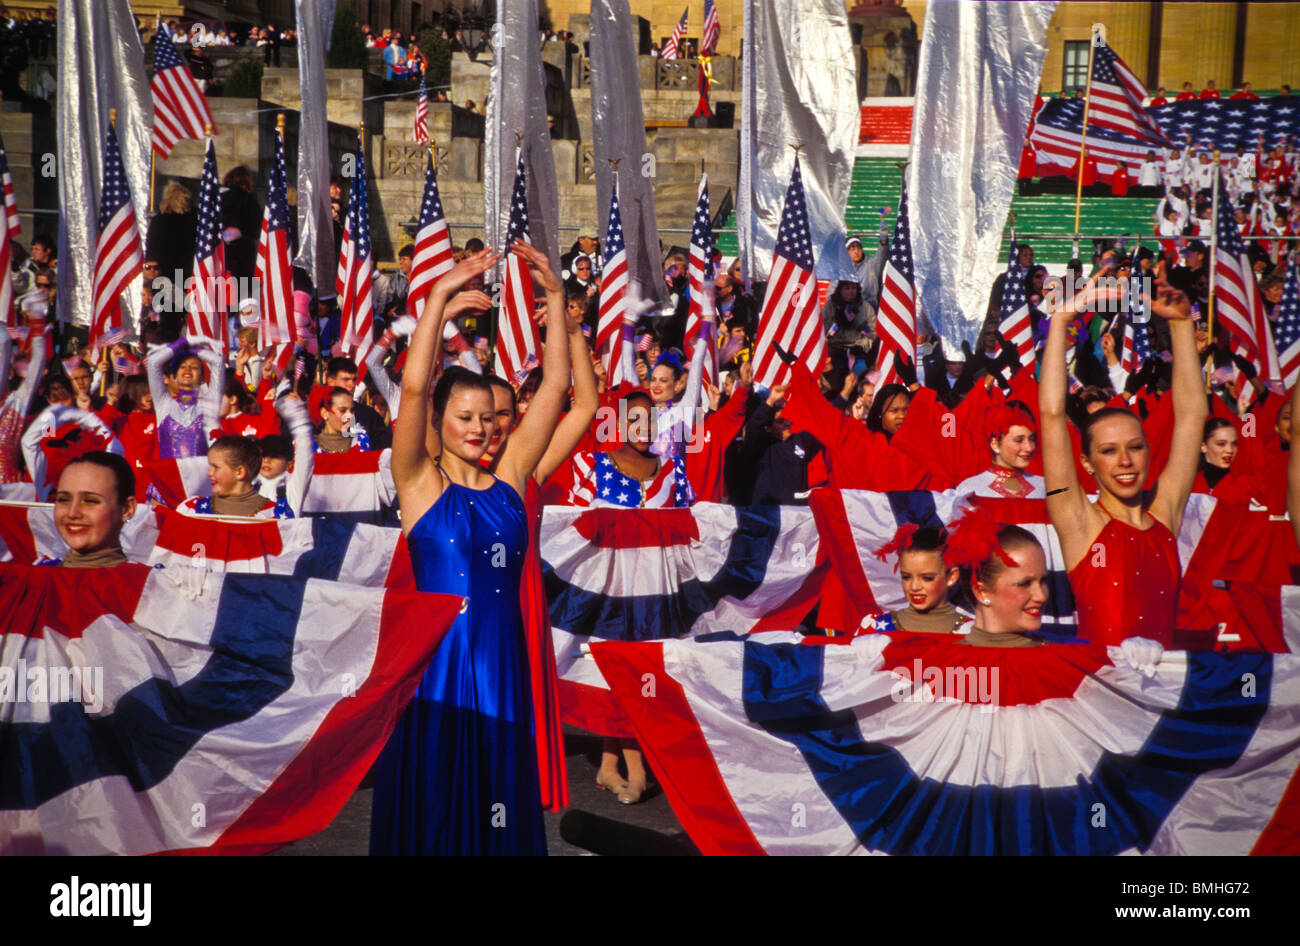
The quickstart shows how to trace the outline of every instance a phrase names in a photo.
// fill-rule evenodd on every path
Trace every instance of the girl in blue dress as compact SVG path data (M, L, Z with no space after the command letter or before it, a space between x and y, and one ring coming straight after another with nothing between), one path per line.
M543 358L544 378L529 409L500 456L495 476L480 465L497 424L491 388L483 377L453 366L429 392L444 321L458 315L490 308L490 298L480 291L457 291L498 262L499 255L486 250L463 261L436 282L412 338L402 381L399 423L395 427L391 462L418 589L464 595L467 605L439 647L414 696L377 763L371 831L371 854L546 854L533 731L529 675L518 588L528 540L523 494L557 423L569 385L569 348L564 331L550 332ZM544 253L518 241L510 249L522 257L545 292L549 324L564 325L564 290Z

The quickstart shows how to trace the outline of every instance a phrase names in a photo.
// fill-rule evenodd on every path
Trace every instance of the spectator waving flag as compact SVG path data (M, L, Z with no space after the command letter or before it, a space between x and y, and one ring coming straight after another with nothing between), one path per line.
M1104 41L1098 40L1093 50L1091 88L1087 106L1088 119L1086 144L1088 156L1095 160L1099 174L1108 178L1122 162L1135 178L1149 150L1159 152L1171 144L1141 104L1148 94L1145 86ZM1083 130L1084 101L1058 98L1046 104L1036 115L1030 140L1035 149L1038 163L1068 170L1078 164Z
M261 318L259 348L291 342L296 338L292 299L292 278L288 236L288 211L282 125L275 135L275 149L257 256L255 275L261 288Z
M821 374L825 340L817 310L817 294L806 204L799 161L796 156L779 227L766 293L758 327L758 338L755 348L754 383L768 389L789 379L789 369L778 355L776 347L780 346L803 362L816 377Z
M714 0L706 0L705 8L703 32L700 52L702 56L711 56L716 53L720 32L719 20Z
M916 309L913 258L911 248L907 194L905 188L900 197L899 209L889 255L883 270L877 324L877 332L881 340L879 357L880 377L877 390L887 384L902 382L897 370L897 362L900 357L916 361Z
M532 279L526 263L508 248L517 240L530 243L527 207L527 179L522 152L518 161L507 230L505 271L496 345L496 372L508 380L513 380L524 370L530 358L536 363L541 347L539 330L533 319L534 299Z
M97 358L101 338L113 329L122 327L121 296L141 272L142 252L135 212L125 174L115 128L111 121L105 141L104 174L99 203L98 237L93 265L93 319L90 336L93 355Z
M342 316L341 336L345 350L354 354L358 364L363 364L365 356L373 345L373 266L364 149L359 141L343 233L336 279L336 288Z
M1033 335L1027 298L1024 287L1025 272L1018 262L1018 249L1013 236L1008 267L1005 276L1000 307L1000 320L998 330L1007 341L1015 345L1018 357L1018 367L1031 363L1034 348Z
M220 343L224 353L229 351L225 314L230 301L227 291L224 264L224 245L221 239L220 185L217 176L217 166L214 141L209 139L199 190L193 279L188 294L187 333L192 338L210 338Z
M207 133L206 129L214 124L206 99L189 69L175 50L171 35L165 25L161 24L155 40L154 74L151 84L154 112L152 146L155 153L164 159L168 158L177 141L183 139L202 139Z
M416 144L429 144L428 125L428 101L424 75L422 73L420 83L416 106L414 121L414 140Z
M453 268L452 246L437 183L433 159L431 154L427 161L425 186L419 217L419 227L416 235L408 295L408 307L418 319L422 314L425 300L438 278Z
M628 312L628 297L629 275L626 247L618 198L618 178L615 172L604 244L603 273L599 290L599 310L597 328L596 349L605 367L608 385L612 387L627 379L622 376L621 359L624 319Z
M688 267L689 307L685 331L684 344L686 352L692 353L696 342L701 341L708 346L703 363L704 380L715 387L718 383L719 373L717 362L716 319L714 304L714 275L712 257L714 248L707 174L701 180L691 237Z
M1274 331L1283 388L1290 390L1300 379L1300 312L1300 272L1293 258L1288 266Z
M3 208L10 240L15 242L21 235L21 223L10 169L7 158L7 154L2 144L0 144L0 184L3 188Z
M1260 377L1265 381L1281 381L1281 376L1277 353L1250 260L1234 219L1236 211L1223 183L1220 179L1215 281L1216 315L1243 349L1246 357L1253 362Z
M661 55L664 60L675 60L681 57L682 45L684 41L688 23L689 7L684 10L678 23L674 29L669 39L664 45Z

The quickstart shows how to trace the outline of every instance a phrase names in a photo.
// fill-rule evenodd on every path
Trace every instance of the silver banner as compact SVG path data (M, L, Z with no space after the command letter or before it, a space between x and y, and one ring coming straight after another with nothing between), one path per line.
M559 260L556 231L558 220L558 194L546 103L546 79L540 51L537 0L511 0L497 5L498 18L492 32L492 59L485 129L484 182L484 243L503 253L518 151L522 148L528 181L528 218L531 242L546 253L558 272Z
M98 235L98 198L102 184L104 142L111 108L117 108L117 130L124 168L138 220L142 249L147 230L152 122L152 99L144 63L144 52L128 0L58 0L57 124L59 187L59 254L57 308L59 320L89 326L92 316L93 263ZM140 280L129 288L123 311L124 327L131 332L138 331Z
M974 346L986 312L992 282L1006 264L1000 253L1003 229L1014 191L1019 160L1046 52L1045 33L1056 2L999 3L962 1L927 3L919 62L907 182L911 232L918 296L928 317L950 352L958 352L963 340Z
M602 240L608 223L608 209L615 176L610 161L619 160L619 201L630 277L639 281L643 298L656 302L666 301L653 192L653 164L649 163L632 22L627 0L592 0L590 12L590 80L598 215Z
M298 50L301 98L298 135L298 252L293 264L309 273L321 299L334 297L337 266L337 249L334 245L331 209L328 186L331 175L326 107L326 54L331 33L336 0L295 0L298 29Z
M819 279L857 278L845 246L844 212L849 193L860 121L855 64L844 0L749 0L745 3L741 161L737 216L742 267L748 278L766 279L794 160L794 146L799 145L814 259Z

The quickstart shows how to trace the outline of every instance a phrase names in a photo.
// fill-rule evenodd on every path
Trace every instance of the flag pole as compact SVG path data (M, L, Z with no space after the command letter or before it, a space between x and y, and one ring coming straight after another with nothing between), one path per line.
M1216 147L1213 152L1213 160L1215 171L1212 187L1212 199L1211 232L1208 286L1207 321L1208 343L1208 354L1206 366L1206 391L1210 391L1212 374L1214 369L1214 310L1216 294L1215 287L1217 271L1218 214L1219 186L1221 172L1219 151Z
M1086 163L1086 136L1089 116L1091 81L1093 70L1093 61L1098 37L1105 40L1105 26L1100 23L1093 23L1089 47L1089 59L1086 79L1078 171L1074 225L1073 251L1072 256L1079 259L1079 238L1083 181Z

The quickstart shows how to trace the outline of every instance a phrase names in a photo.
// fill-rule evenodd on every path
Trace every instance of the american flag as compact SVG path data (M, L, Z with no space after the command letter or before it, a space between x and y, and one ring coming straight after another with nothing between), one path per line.
M417 319L422 315L425 299L439 277L452 269L454 265L449 231L440 198L432 155L430 155L426 166L426 179L414 249L408 296L408 310L413 309Z
M230 301L226 287L219 185L214 141L209 139L199 190L193 276L188 295L187 332L191 338L209 338L219 342L224 353L229 351L225 314Z
M421 74L420 83L414 119L414 140L416 144L425 144L429 143L428 126L428 102L424 74Z
M1024 287L1025 272L1018 262L1018 247L1012 238L1009 263L1005 276L1000 305L1000 320L998 330L1005 339L1016 346L1019 365L1026 365L1033 360L1034 342L1028 302Z
M124 171L116 131L110 122L105 141L104 174L99 203L98 236L93 267L93 318L90 336L93 356L97 358L102 336L122 325L121 296L141 272L142 251L136 216Z
M286 174L282 134L278 130L275 137L275 149L257 257L255 275L261 290L261 318L259 348L293 342L296 332L292 300L292 276L288 240L288 208L286 190Z
M628 308L627 300L629 277L626 248L618 199L618 179L615 173L604 244L603 275L599 291L599 305L597 327L596 350L600 355L607 374L607 382L611 387L627 379L622 378L621 351L624 318Z
M1274 328L1275 338L1284 389L1291 389L1300 379L1300 270L1294 257L1289 263Z
M778 345L803 362L816 377L821 375L825 346L825 340L817 310L817 294L806 204L799 161L797 155L787 191L763 307L760 317L755 355L754 384L768 388L788 380L791 371L777 355Z
M1276 351L1252 266L1234 218L1235 208L1221 179L1219 189L1218 232L1214 286L1217 301L1216 314L1245 352L1245 356L1253 362L1262 381L1276 381L1282 379Z
M11 240L18 240L21 235L21 223L11 174L5 150L0 144L0 183L3 187L3 208L7 221L7 229Z
M1154 353L1151 344L1147 323L1149 319L1142 296L1143 282L1138 256L1138 248L1135 248L1131 261L1130 277L1127 298L1127 311L1121 356L1121 366L1131 374L1139 370Z
M690 244L690 254L688 266L689 306L684 338L684 348L687 353L693 352L695 343L701 341L708 346L704 359L704 379L711 385L717 385L719 374L717 362L716 323L714 304L714 275L712 255L714 249L707 175L701 179Z
M336 280L336 287L342 318L341 336L345 351L355 354L355 359L360 365L373 344L373 265L364 149L359 142L342 237Z
M1271 97L1252 100L1215 99L1172 102L1151 110L1150 114L1157 120L1168 136L1178 142L1190 140L1206 150L1218 149L1227 156L1237 148L1254 149L1262 135L1268 149L1294 136L1300 136L1300 103L1294 97Z
M688 24L689 6L684 11L677 25L661 51L661 55L664 60L677 60L681 53L681 46L684 40Z
M720 34L719 20L714 0L706 0L705 8L703 32L700 51L702 56L711 56L715 54Z
M204 95L190 71L175 50L171 34L165 25L160 25L155 41L154 74L151 84L154 112L152 146L155 153L165 160L178 140L204 138L207 126L213 126L213 119Z
M540 333L533 319L534 299L532 279L526 263L517 254L507 251L516 239L530 244L527 209L527 181L522 151L519 157L512 195L506 240L507 253L496 344L495 372L507 379L515 378L532 355L535 360L541 349Z
M1135 178L1149 150L1159 152L1171 144L1142 105L1147 93L1145 86L1108 45L1099 41L1093 50L1091 88L1088 103L1087 153L1097 162L1098 173L1106 177L1112 174L1119 163L1124 163ZM1072 168L1079 162L1084 106L1084 101L1059 98L1049 102L1038 112L1030 138L1040 164Z
M881 340L879 357L880 379L877 390L890 383L898 383L902 380L897 371L897 360L900 356L915 361L916 353L916 313L913 259L911 249L907 194L905 188L900 197L899 209L889 255L883 270L877 324L877 332Z

